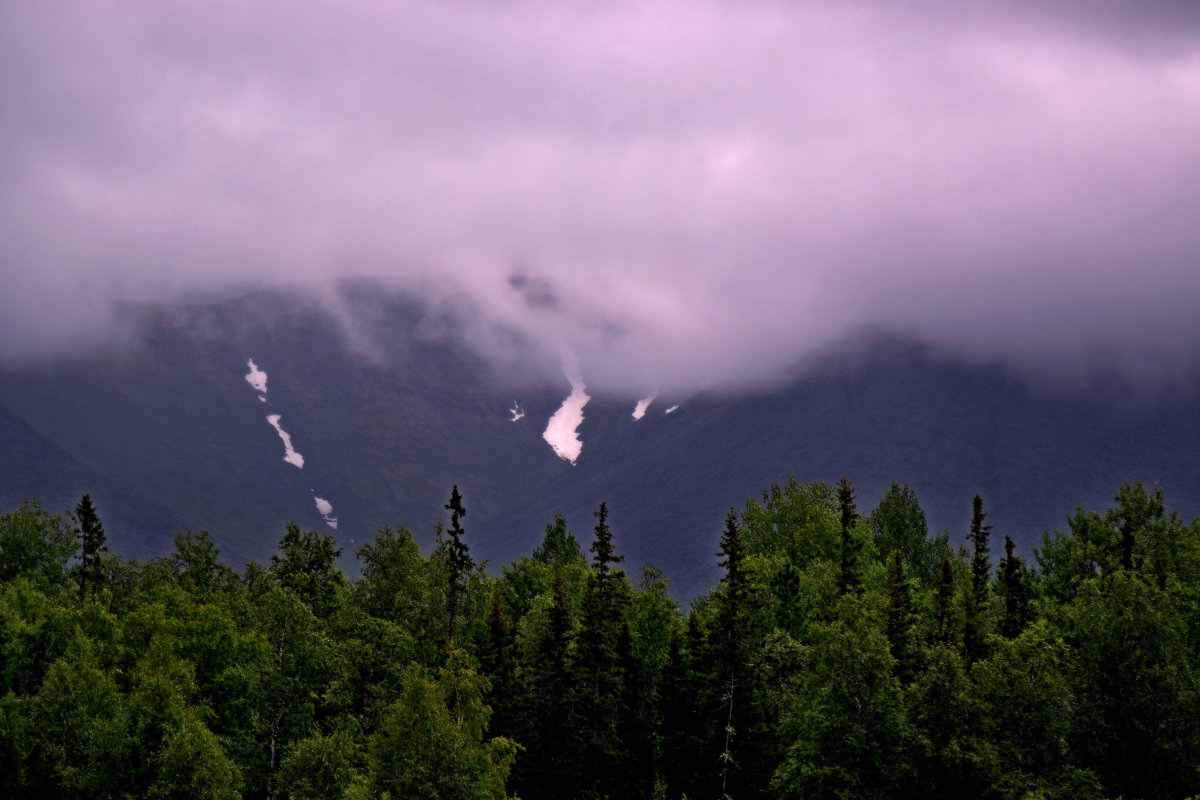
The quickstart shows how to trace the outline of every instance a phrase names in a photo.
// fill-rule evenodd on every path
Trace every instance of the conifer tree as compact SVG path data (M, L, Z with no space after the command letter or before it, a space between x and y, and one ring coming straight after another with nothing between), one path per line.
M848 478L843 474L838 483L838 497L841 519L841 561L839 579L839 591L843 594L860 591L861 581L859 573L859 564L861 557L859 544L853 537L853 529L859 518L855 503L855 492Z
M713 783L712 776L710 738L712 704L708 702L712 683L705 657L704 632L701 628L697 614L688 615L685 628L674 632L670 646L670 657L664 676L663 705L664 730L663 753L663 771L670 797L699 797Z
M913 615L909 586L904 574L904 561L899 551L892 551L884 588L887 599L887 604L884 611L884 632L888 639L892 656L895 661L895 673L902 685L907 686L915 675L916 667L912 658L912 638Z
M590 552L594 553L593 564L597 576L603 584L609 580L612 565L623 561L625 556L616 554L613 542L613 535L610 527L607 523L607 507L605 501L601 503L594 515L597 521L594 531L594 540L590 548Z
M973 497L973 510L969 537L973 546L972 573L973 578L972 585L974 597L978 605L982 606L986 601L989 576L990 572L989 543L992 526L983 523L987 516L983 509L983 500L978 494Z
M625 574L612 571L612 565L623 561L623 556L616 554L611 528L607 525L607 504L602 503L595 514L597 521L592 547L594 572L585 597L583 623L580 635L578 657L584 750L579 791L583 796L597 798L609 796L623 772L622 763L625 753L620 734L625 716L629 713L623 702L626 697L624 667L628 655L621 652L621 645L629 642L624 629L629 625L619 590Z
M546 611L545 621L538 634L526 673L529 680L526 689L526 712L520 724L521 735L518 740L526 747L525 753L516 762L513 781L517 794L528 800L551 800L575 796L580 765L581 740L579 735L578 690L574 683L571 659L573 640L571 613L561 567L555 566L553 570L550 607Z
M744 701L742 679L747 659L745 654L746 638L745 624L748 596L748 578L745 572L746 549L734 510L730 509L726 517L725 528L720 541L720 566L725 567L725 574L721 579L724 593L720 598L719 614L720 636L718 647L723 675L723 693L722 714L723 740L719 768L722 797L728 797L738 776L739 763L735 755L734 741L737 734L735 712L740 713L739 704Z
M938 586L934 590L936 606L936 641L940 644L954 646L958 644L961 625L957 604L957 580L952 560L948 557L943 559L940 570Z
M89 494L85 493L76 507L75 516L80 542L80 562L77 569L80 599L85 599L90 593L93 597L104 581L104 555L107 551L106 538L102 523L96 511Z
M463 538L465 531L461 524L461 519L467 515L457 485L453 485L450 501L443 507L451 512L451 521L446 545L449 574L449 583L447 589L447 645L452 646L454 642L459 609L465 594L469 575L475 564L469 553L469 549Z
M1003 616L1001 624L1001 634L1010 640L1016 638L1032 619L1031 601L1027 573L1022 559L1014 554L1015 545L1011 537L1005 535L1005 558L998 567L999 588L1003 595Z
M967 598L967 613L965 633L965 645L967 661L974 661L983 657L986 647L986 617L988 602L988 590L991 567L989 556L989 540L992 529L991 525L985 524L986 514L983 510L983 503L979 494L973 497L973 510L969 538L973 546L972 567L972 589Z
M515 644L511 619L508 614L504 598L498 587L494 588L490 596L480 643L476 649L482 673L490 679L491 685L489 700L493 714L490 724L494 730L503 735L513 734L514 704L519 694L516 682Z

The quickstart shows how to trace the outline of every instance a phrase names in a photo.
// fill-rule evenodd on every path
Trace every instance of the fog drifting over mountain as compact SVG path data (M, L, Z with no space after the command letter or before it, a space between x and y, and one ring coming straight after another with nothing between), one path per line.
M40 357L94 343L111 329L114 302L171 299L204 292L372 275L442 297L465 292L485 317L577 354L589 386L645 393L672 387L757 380L864 326L916 336L960 353L1056 371L1115 365L1137 377L1175 375L1196 366L1200 336L1200 6L1194 3L1059 3L1051 14L1031 2L853 2L405 3L41 2L0 8L0 236L0 358Z

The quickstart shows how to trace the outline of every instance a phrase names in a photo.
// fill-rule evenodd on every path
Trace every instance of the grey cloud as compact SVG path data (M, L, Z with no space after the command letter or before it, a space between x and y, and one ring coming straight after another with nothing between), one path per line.
M57 352L91 340L111 323L115 301L163 298L235 284L314 283L365 273L421 288L437 302L465 293L492 323L577 354L590 385L631 391L766 379L806 354L865 326L909 333L972 356L1008 358L1044 370L1106 366L1158 374L1195 365L1200 329L1190 305L1200 294L1200 225L1200 23L1193 3L921 3L833 2L542 4L425 3L255 4L70 3L47 1L0 9L1 255L0 358Z

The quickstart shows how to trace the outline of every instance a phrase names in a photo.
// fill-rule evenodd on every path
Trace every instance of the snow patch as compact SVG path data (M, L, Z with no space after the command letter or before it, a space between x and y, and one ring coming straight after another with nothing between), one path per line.
M664 414L670 414L677 410L680 406L677 404L667 408L664 412Z
M633 420L639 420L644 417L649 406L655 398L655 394L638 401L632 413Z
M578 428L584 420L583 409L590 399L577 368L568 366L564 371L572 388L570 395L564 400L562 405L549 420L543 435L544 439L559 457L575 465L582 451L582 443L578 435Z
M511 416L510 421L514 422L518 421L526 416L524 409L514 400L513 406L510 410Z
M293 446L290 435L280 426L281 415L275 414L267 417L267 421L274 427L285 447L285 454L283 460L297 467L302 469L304 465L304 457L296 451Z
M244 378L256 392L259 392L258 399L262 402L267 402L266 394L268 390L267 386L268 376L266 372L258 368L253 359L248 359L247 364L249 372Z
M335 530L338 528L338 521L337 517L333 515L333 506L328 500L314 495L315 504L318 512L329 527Z

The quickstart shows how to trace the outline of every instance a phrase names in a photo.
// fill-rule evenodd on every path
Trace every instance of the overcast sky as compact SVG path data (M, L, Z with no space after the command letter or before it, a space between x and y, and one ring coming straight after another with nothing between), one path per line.
M575 351L590 385L640 389L757 379L864 325L914 335L962 353L1056 370L1115 364L1136 375L1179 373L1200 357L1200 2L871 1L687 2L208 2L10 0L0 11L0 358L68 350L105 332L113 302L365 274L469 293L490 316Z

